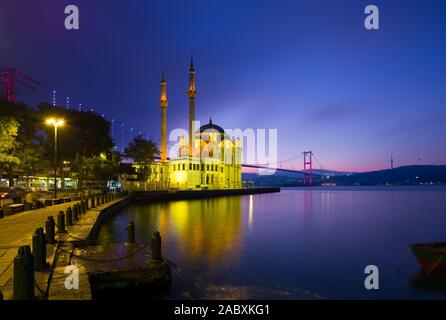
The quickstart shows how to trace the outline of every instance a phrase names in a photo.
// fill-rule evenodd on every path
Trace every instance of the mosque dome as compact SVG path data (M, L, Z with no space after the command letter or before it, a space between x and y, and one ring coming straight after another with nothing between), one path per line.
M212 124L212 120L210 117L209 123L204 125L200 127L199 132L201 134L205 132L214 132L216 131L220 133L222 141L223 139L227 139L231 140L229 136L225 133L224 129L217 125L213 123Z

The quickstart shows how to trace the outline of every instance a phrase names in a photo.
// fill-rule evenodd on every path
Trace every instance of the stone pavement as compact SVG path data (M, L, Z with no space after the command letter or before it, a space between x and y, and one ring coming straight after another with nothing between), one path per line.
M13 275L13 261L18 252L18 248L23 245L28 245L32 247L32 238L33 234L37 228L45 226L45 222L48 216L53 216L57 223L57 216L60 211L66 211L67 207L72 207L80 201L69 202L40 209L23 212L11 216L7 216L0 220L0 291L3 293L5 300L12 299ZM72 242L79 242L75 239L81 239L86 240L96 225L96 222L102 210L115 204L122 201L122 197L88 209L86 213L81 215L78 221L73 221L74 226L66 226L67 234L56 235L56 240L59 240L70 248ZM53 276L54 287L63 286L64 268L69 260L63 253L56 254L55 246L47 244L47 262L56 264ZM48 278L50 272L35 272L36 286L35 292L38 297L42 297L49 286ZM86 287L86 290L81 290L76 294L68 293L61 296L61 290L51 290L57 292L56 296L51 298L68 298L71 294L71 299L91 299L90 289ZM87 280L85 272L85 278L83 281Z
M28 245L32 246L32 235L37 228L45 226L45 222L48 216L53 216L57 221L57 215L60 211L64 211L68 208L79 202L80 201L73 201L40 209L22 212L11 216L7 216L0 220L0 291L1 291L12 286L13 266L13 259L17 254L19 246ZM51 254L51 248L48 248L48 254ZM36 280L40 276L36 274ZM6 299L7 297L6 291L4 292Z

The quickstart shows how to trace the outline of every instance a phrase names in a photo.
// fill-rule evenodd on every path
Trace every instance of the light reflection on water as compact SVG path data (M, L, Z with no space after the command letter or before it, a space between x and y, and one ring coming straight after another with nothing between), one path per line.
M118 242L126 241L126 225L133 220L136 226L136 238L138 242L149 244L154 231L159 230L163 239L163 254L175 265L172 291L168 298L242 299L255 298L289 299L356 298L446 298L446 291L419 287L411 283L419 271L419 266L407 248L413 242L446 241L446 188L387 188L283 189L281 193L152 204L133 204L103 226L99 236L99 243ZM371 292L364 289L364 267L369 264L376 264L380 269L380 290Z

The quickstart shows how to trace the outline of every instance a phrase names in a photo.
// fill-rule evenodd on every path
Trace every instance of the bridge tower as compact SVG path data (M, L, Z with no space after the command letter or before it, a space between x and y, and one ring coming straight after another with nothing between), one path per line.
M304 177L303 184L306 185L308 181L310 186L311 184L312 186L312 155L313 155L312 151L305 151L303 152L304 156Z

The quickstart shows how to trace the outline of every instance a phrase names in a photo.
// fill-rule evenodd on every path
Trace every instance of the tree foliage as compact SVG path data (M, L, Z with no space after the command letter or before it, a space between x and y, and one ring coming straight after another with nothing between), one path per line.
M19 125L18 122L11 118L2 116L4 117L0 117L0 167L5 170L8 170L15 166L20 164L20 159L16 156L13 153L17 145L16 140L17 133Z
M159 155L159 149L154 141L145 139L141 136L136 136L133 140L127 147L124 152L124 155L129 158L133 159L134 163L140 166L140 170L138 172L141 180L146 180L148 173L149 165L154 162L155 158Z
M29 175L39 171L50 170L54 169L54 127L46 125L46 118L63 118L66 124L58 129L58 169L62 170L63 162L68 160L71 164L71 168L78 177L78 187L81 188L84 180L88 179L94 175L96 180L104 180L117 174L116 160L120 158L112 151L113 143L110 134L110 122L100 115L93 112L57 107L44 103L34 108L30 108L24 104L8 102L0 99L0 169L9 171L16 170L22 171ZM99 155L106 154L105 158Z

